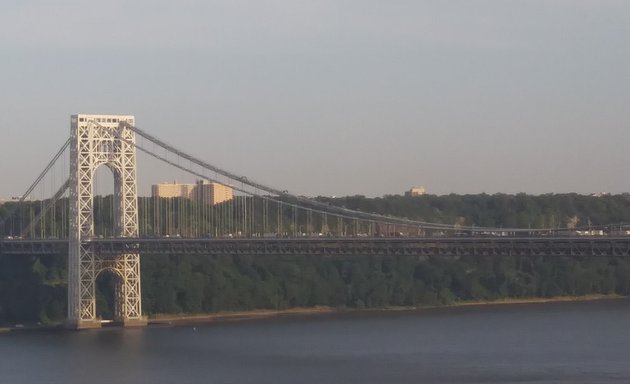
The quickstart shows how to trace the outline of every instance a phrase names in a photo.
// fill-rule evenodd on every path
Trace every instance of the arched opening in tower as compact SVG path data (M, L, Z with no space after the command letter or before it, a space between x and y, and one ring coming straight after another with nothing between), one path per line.
M106 269L98 274L95 284L96 312L96 315L99 319L113 322L121 320L121 312L122 283L122 278L115 270Z

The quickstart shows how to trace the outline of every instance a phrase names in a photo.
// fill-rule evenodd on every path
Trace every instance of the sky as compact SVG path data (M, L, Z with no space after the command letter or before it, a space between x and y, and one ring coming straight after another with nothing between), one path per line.
M435 194L498 193L630 192L630 0L467 0L437 1L317 0L208 0L152 1L3 0L0 5L0 196L21 195L68 137L71 113L133 114L140 128L189 153L252 180L302 195L367 195L400 194L416 184ZM148 184L176 177L165 167L139 165L140 190L146 191Z

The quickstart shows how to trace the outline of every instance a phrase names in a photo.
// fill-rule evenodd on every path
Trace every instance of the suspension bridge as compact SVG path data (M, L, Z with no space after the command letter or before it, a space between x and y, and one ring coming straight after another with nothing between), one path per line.
M140 264L140 255L170 254L241 255L284 255L334 257L344 256L355 257L370 255L427 257L432 256L607 256L630 257L630 237L604 227L594 236L573 236L567 229L493 228L434 223L353 210L269 186L220 168L187 153L137 127L134 115L72 115L70 136L25 193L16 201L5 205L9 211L0 222L0 255L35 255L68 254L68 326L77 329L101 326L96 314L95 284L98 274L108 271L117 276L115 318L126 326L139 326L147 324L142 314ZM186 197L138 196L137 161L138 154L203 181L227 186L235 192L229 198L218 202L211 201L208 189L202 188ZM114 180L113 193L107 196L95 195L95 173L102 165L110 169Z

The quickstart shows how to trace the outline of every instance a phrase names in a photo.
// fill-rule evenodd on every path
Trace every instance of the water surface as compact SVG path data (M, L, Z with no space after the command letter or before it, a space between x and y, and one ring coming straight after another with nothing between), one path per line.
M142 329L110 329L76 332L20 332L0 335L0 383L195 383L590 383L609 382L630 383L630 300L612 300L610 301L448 308L415 312L359 313L293 317L180 327L157 327Z

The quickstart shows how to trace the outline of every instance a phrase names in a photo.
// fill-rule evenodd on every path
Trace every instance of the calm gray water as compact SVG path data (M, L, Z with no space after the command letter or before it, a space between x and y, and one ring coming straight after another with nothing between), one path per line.
M0 383L316 383L604 383L609 382L630 383L630 300L613 301L458 308L398 313L370 313L284 318L183 327L160 327L135 330L109 329L79 332L25 332L0 335Z

